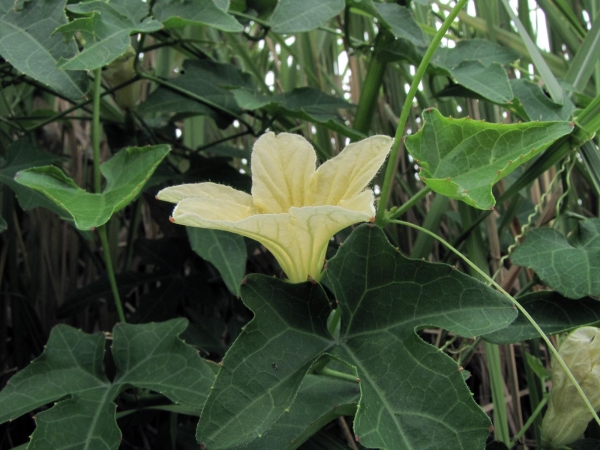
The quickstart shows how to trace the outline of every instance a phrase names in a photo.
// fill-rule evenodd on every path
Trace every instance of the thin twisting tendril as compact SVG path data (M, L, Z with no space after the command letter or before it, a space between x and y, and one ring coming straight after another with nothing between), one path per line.
M494 281L501 271L504 265L504 262L509 258L511 253L518 245L520 241L528 230L533 224L533 218L542 211L541 209L546 199L551 192L554 184L559 177L566 169L566 167L572 157L569 154L549 184L547 191L543 193L538 202L534 207L533 212L529 214L525 225L523 225L519 234L515 235L513 244L509 246L505 255L500 258L498 268L491 278ZM557 217L558 213L559 203L563 197L567 194L570 187L570 177L567 175L567 189L563 195L557 200ZM486 284L491 285L491 281ZM568 173L570 176L570 169Z

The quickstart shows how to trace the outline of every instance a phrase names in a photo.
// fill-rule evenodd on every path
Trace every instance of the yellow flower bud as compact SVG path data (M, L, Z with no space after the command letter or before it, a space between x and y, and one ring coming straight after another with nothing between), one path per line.
M557 361L552 360L552 388L550 394L547 412L542 423L542 440L545 447L555 449L571 443L581 437L592 417L590 412L573 384ZM559 349L559 353L586 395L595 410L600 409L600 329L592 327L582 327L571 333L562 343Z

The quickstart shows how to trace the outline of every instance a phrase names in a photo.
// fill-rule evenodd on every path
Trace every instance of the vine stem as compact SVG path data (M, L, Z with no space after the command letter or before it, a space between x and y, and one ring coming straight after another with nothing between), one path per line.
M94 73L94 88L93 103L92 134L93 160L94 176L94 190L97 194L101 194L100 150L101 130L100 126L101 74L101 68L97 68ZM124 323L126 321L116 281L105 224L97 228L104 255L105 264L118 315L120 322Z
M569 379L573 384L597 423L600 425L600 418L586 396L581 387L564 361L550 340L536 322L520 303L475 264L449 243L431 231L409 222L398 220L393 220L388 223L393 223L410 227L427 234L437 240L455 254L474 270L484 278L488 283L492 285L510 301L532 325L547 345L553 355L557 360Z
M101 75L101 68L97 68L94 73L94 86L93 103L92 136L93 158L94 191L97 193L101 193L101 183L100 160L100 142L101 134L100 123Z
M380 226L385 225L385 209L388 202L392 184L394 177L399 150L403 137L405 128L414 98L417 93L419 85L425 73L431 59L439 44L454 20L469 0L459 0L444 21L441 27L435 35L420 64L414 77L405 101L402 108L401 113L388 160L381 195L376 214L376 223Z

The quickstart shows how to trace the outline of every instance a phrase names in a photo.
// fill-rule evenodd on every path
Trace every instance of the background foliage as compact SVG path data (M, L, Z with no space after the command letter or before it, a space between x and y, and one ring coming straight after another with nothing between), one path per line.
M499 295L486 302L462 302L463 293L485 288L459 271L479 275L430 236L401 225L343 230L330 245L328 274L321 285L292 285L269 277L281 273L274 259L258 243L220 231L184 228L169 223L170 206L153 199L161 187L212 180L249 192L251 147L264 131L301 133L314 145L322 162L338 154L348 143L373 134L394 135L410 85L432 39L455 3L443 1L295 0L0 0L0 360L2 364L0 410L0 448L29 448L48 448L46 441L76 448L198 448L195 429L202 411L197 437L209 448L306 449L421 448L423 434L438 448L477 448L487 440L490 448L541 448L540 428L547 390L549 351L522 313L518 315ZM600 125L600 0L472 0L453 22L427 68L409 112L406 129L406 148L402 145L388 205L395 216L444 237L518 299L546 333L556 334L598 322L600 156L595 135ZM484 161L468 158L501 134L504 154ZM597 448L600 430L592 423L576 449ZM463 405L441 425L426 414L455 403ZM327 332L329 312L339 303L343 323L334 337ZM423 376L430 376L436 392L414 391ZM111 269L124 310L114 307ZM451 142L446 154L432 151L432 142ZM364 294L368 307L355 303L349 292ZM92 134L94 118L100 118L102 135ZM381 306L391 297L397 317ZM465 381L475 400L464 403ZM374 181L375 193L381 193L383 174ZM401 267L407 279L396 276L391 267ZM258 355L248 367L246 352ZM423 298L423 310L412 303Z

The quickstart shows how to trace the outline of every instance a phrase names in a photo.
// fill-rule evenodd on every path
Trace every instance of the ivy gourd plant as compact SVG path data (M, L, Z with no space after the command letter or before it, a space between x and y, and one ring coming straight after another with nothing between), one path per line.
M0 0L0 272L3 366L0 396L1 449L293 449L476 450L501 448L590 449L600 446L593 428L600 424L593 392L596 326L600 321L600 261L599 240L600 156L596 134L600 127L600 5L595 1L482 2L477 0L174 0ZM570 408L563 392L577 399Z

